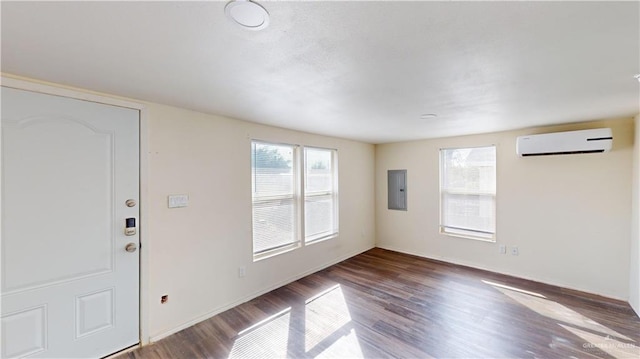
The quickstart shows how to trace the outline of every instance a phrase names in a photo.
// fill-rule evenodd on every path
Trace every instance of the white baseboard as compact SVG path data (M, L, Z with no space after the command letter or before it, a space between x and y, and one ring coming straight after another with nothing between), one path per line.
M480 265L467 263L453 259L444 257L422 254L424 253L419 253L396 248L392 246L384 246L376 245L376 247L402 253L435 260L482 270L514 277L563 288L582 292L616 300L628 302L628 299L594 292L587 289L574 287L564 284L532 277L524 276L519 274L515 274Z
M156 335L149 337L150 344L189 327L199 323L227 310L246 302L247 302L259 296L281 287L313 273L317 272L328 267L367 251L375 247L376 246L372 246L363 250L359 250L355 252L338 258L316 267L290 277L273 285L254 292L240 299L217 308L205 314L188 321L176 327Z

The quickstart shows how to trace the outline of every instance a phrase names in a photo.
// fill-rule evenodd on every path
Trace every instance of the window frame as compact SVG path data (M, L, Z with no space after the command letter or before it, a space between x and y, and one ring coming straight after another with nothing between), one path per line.
M337 149L312 146L304 146L302 150L302 196L302 210L303 228L302 232L303 236L303 242L306 244L311 244L334 238L338 235L339 229L338 180L338 174ZM314 191L309 194L306 190L307 176L307 149L328 151L331 155L331 165L332 187L331 191ZM333 225L331 229L320 234L311 236L307 236L306 231L306 201L308 197L315 198L326 197L331 196L333 206L332 211L332 215Z
M497 146L493 144L491 145L457 147L439 148L439 195L440 199L439 214L439 233L444 235L494 243L497 241L497 163L498 161ZM444 155L445 151L472 149L478 149L480 148L493 148L495 154L495 158L493 167L494 171L494 175L493 192L481 191L451 191L443 189L445 172L444 170L445 160ZM443 225L444 215L444 204L446 195L467 195L492 198L492 212L491 216L493 228L493 232L484 231L458 227L449 226Z
M258 197L254 196L255 190L255 182L252 177L251 192L252 204L251 209L252 231L251 229L252 251L254 261L266 258L298 248L302 245L300 238L300 220L301 210L299 205L301 194L299 175L299 168L300 146L293 144L263 141L259 140L251 140L251 161L255 161L254 156L255 156L254 145L256 144L274 146L284 146L291 147L292 151L292 164L291 168L292 174L292 194L260 196ZM254 212L256 203L262 204L285 201L291 201L294 209L293 228L293 235L294 241L290 243L280 245L256 252L255 247L255 229L253 224ZM253 178L253 166L251 169Z
M302 247L338 237L339 231L338 160L337 149L261 140L257 139L250 139L250 152L251 164L255 159L255 144L292 147L292 162L293 194L261 196L255 196L255 180L251 178L251 224L251 241L252 253L254 262L294 250ZM255 252L255 246L254 210L257 205L279 201L292 201L294 208L294 226L293 230L294 242ZM307 194L305 186L307 177L306 149L325 150L331 152L331 161L332 191L314 191ZM305 229L306 220L305 215L305 202L307 198L317 198L331 195L333 202L333 226L330 231L326 231L318 235L307 237ZM255 175L253 164L251 166L251 176Z

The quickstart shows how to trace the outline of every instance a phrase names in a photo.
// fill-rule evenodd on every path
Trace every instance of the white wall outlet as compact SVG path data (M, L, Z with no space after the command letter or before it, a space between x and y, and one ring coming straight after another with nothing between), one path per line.
M504 254L506 254L507 249L506 246L507 245L499 245L499 253Z
M244 266L240 266L242 267L238 267L238 277L241 278L245 277L246 273L246 267Z
M515 256L519 255L519 250L517 246L515 246L511 248L511 254Z
M173 208L188 207L189 197L186 193L181 195L169 195L168 198L168 206L169 208Z

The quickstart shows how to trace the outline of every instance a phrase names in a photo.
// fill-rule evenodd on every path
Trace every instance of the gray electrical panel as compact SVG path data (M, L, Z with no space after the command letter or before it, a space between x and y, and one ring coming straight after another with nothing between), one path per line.
M397 210L407 210L407 191L406 180L407 170L388 170L388 209Z

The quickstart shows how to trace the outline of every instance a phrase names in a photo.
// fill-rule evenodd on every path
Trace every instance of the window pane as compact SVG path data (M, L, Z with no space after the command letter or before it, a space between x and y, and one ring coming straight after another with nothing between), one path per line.
M472 195L443 193L442 206L443 215L442 221L442 225L456 229L465 229L482 232L493 233L495 232L493 216L495 212L494 203L494 199L492 195Z
M263 252L300 242L296 235L297 211L298 202L296 196L295 174L296 166L294 153L295 147L291 145L272 144L252 142L253 236L253 250L255 255Z
M259 143L254 142L252 154L252 185L254 197L280 195L293 193L294 187L293 154L294 147L287 145L279 145Z
M332 191L333 185L332 151L332 150L325 149L305 148L305 165L306 169L305 186L305 190L307 193L316 192L328 192Z
M305 240L308 242L331 236L337 232L337 198L334 187L336 172L334 160L336 154L335 150L315 148L305 148L304 155L305 153L305 212L304 216L305 222Z
M441 226L444 231L450 233L492 238L495 231L495 203L496 181L496 148L492 147L448 149L442 149L441 154Z
M333 195L325 195L321 196L307 197L305 201L305 232L307 240L311 240L328 235L333 234L334 228L334 206Z
M295 223L295 216L294 199L290 199L266 201L254 201L253 206L253 237L254 253L260 253L267 250L295 243L295 233L294 229Z
M495 147L484 147L480 148L450 149L443 150L443 190L454 192L475 193L495 193L495 166L496 156Z

